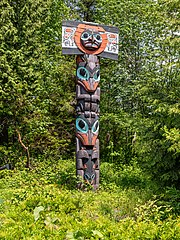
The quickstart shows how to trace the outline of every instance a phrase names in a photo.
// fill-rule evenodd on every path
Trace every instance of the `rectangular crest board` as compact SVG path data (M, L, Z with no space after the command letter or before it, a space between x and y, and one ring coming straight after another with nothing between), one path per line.
M63 21L62 24L62 53L68 55L81 55L85 53L88 54L93 54L98 56L115 60L118 60L118 47L119 41L118 28L116 27L101 25L94 23L85 22L71 21ZM91 38L92 41L92 37L94 42L92 48L85 44L88 42L88 45Z

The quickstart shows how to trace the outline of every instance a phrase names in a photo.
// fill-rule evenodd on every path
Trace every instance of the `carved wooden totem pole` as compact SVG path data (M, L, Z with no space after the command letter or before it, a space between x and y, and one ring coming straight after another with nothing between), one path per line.
M76 97L77 101L76 110L76 166L77 176L78 176L93 186L94 189L97 189L99 185L99 141L98 137L99 129L99 117L100 89L99 85L100 77L100 72L99 57L109 58L114 60L118 60L118 29L115 27L111 27L87 22L67 21L63 21L62 28L62 53L70 55L74 54L77 55L76 64L77 62L76 77ZM81 182L78 186L81 187Z

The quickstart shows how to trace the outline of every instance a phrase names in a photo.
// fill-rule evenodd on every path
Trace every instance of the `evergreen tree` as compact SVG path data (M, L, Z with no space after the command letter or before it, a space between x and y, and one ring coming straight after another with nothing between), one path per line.
M55 151L57 155L62 155L68 146L72 137L70 133L73 125L65 124L65 122L71 123L73 114L72 109L70 105L74 92L72 88L73 84L67 79L72 77L71 68L71 62L61 56L61 22L68 14L68 8L64 5L63 1L40 1L31 0L25 1L17 1L3 0L0 4L1 18L0 22L1 30L0 36L1 40L1 44L0 48L1 54L0 69L1 92L0 101L1 145L5 145L6 147L1 146L1 160L11 152L14 157L18 159L19 153L14 153L21 147L18 142L16 128L20 131L25 145L30 146L31 153L49 151L47 152Z

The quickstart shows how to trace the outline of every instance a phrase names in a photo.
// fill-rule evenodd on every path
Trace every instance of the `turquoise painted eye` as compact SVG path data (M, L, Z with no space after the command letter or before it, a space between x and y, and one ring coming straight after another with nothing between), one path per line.
M96 179L95 178L95 174L92 174L91 177L92 180Z
M86 180L90 180L91 178L91 176L87 173L85 174L84 175L84 179Z
M99 129L99 121L97 119L96 121L93 125L92 127L92 131L95 135L98 131Z
M89 71L84 67L79 67L77 70L77 77L82 80L88 80L90 78Z
M83 133L87 133L88 131L88 126L86 122L82 119L81 118L77 118L76 121L76 129L81 132Z
M100 34L93 34L93 36L97 42L101 43L102 42L102 38Z
M95 81L100 81L100 71L98 70L94 73L93 78Z
M84 41L89 39L89 38L91 35L87 32L83 32L81 36L81 40L85 40Z

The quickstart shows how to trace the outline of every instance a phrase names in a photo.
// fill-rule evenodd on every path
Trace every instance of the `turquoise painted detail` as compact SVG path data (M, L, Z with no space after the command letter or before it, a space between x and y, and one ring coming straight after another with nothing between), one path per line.
M100 34L96 33L98 34L93 34L94 39L95 38L97 42L101 43L102 42L102 38Z
M99 130L99 122L100 121L96 120L92 127L92 133L96 134Z
M84 67L79 67L77 70L77 77L82 80L87 80L91 77L89 71ZM96 81L100 81L100 73L99 68L93 75L93 79Z
M100 71L98 70L94 73L93 78L95 81L100 81Z
M84 67L79 67L77 70L77 77L82 80L88 80L90 77L89 71Z
M87 133L89 128L88 129L88 124L85 122L86 121L81 118L77 118L76 121L76 127L77 131L79 131L83 133Z
M82 33L81 38L81 40L85 41L89 39L91 36L91 34L87 32L83 32L85 33Z

